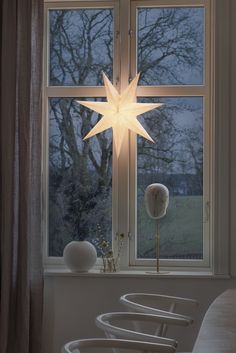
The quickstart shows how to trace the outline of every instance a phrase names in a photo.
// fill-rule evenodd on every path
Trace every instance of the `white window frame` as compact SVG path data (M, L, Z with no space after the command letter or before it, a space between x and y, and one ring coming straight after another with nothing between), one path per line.
M223 110L227 110L228 77L224 76L224 65L228 63L229 52L222 54L219 50L228 48L225 38L229 32L229 25L224 21L222 33L218 29L218 35L215 39L215 30L220 22L220 14L229 15L229 4L217 4L218 11L214 0L122 0L79 0L75 1L59 0L45 0L45 19L49 8L95 8L114 7L114 45L115 51L113 67L113 79L118 89L122 90L128 85L130 78L135 76L136 71L134 54L136 50L135 45L135 38L132 31L135 21L133 10L135 6L206 6L206 23L205 27L206 39L206 79L205 86L186 86L138 87L137 97L203 96L207 97L204 114L205 118L204 150L204 227L208 234L204 242L204 261L184 260L161 260L161 266L166 269L183 270L211 270L215 274L229 274L229 234L224 239L222 235L223 230L229 233L229 222L228 216L229 208L229 191L222 190L229 177L229 167L227 158L229 149L228 140L229 135L228 126L228 120L223 123L222 118ZM136 146L136 135L127 132L121 150L119 160L113 159L113 188L112 192L113 202L112 220L113 226L113 240L116 233L125 233L126 237L121 258L121 269L146 269L154 266L154 261L135 261L135 230ZM47 118L49 97L105 97L104 87L49 87L47 79L48 75L48 22L45 20L44 36L44 47L43 132L43 153L42 170L43 198L44 259L47 266L63 265L63 258L48 257L48 141L48 128ZM215 93L215 79L223 81L223 87ZM215 42L218 47L217 55L221 53L219 60L215 64ZM223 213L219 204L222 196L224 208ZM220 101L220 94L224 95ZM214 102L216 97L219 102ZM219 173L224 166L224 171Z
M43 215L43 229L44 233L43 240L44 263L46 267L60 266L64 267L64 262L62 257L53 257L48 255L49 235L48 229L49 221L48 216L49 212L49 202L48 198L49 192L49 173L48 162L49 150L48 111L48 102L49 98L58 97L84 98L87 97L91 98L96 97L106 97L104 86L49 86L49 10L58 9L114 9L114 21L113 30L114 34L113 49L113 81L118 90L119 89L120 81L120 70L119 53L120 49L119 34L119 18L118 1L114 0L90 1L91 0L63 1L53 1L45 1L44 8L44 60L43 65L44 69L43 86L43 143L43 159L42 163L43 169L42 173L43 187L43 205L45 206L42 211ZM117 162L113 157L112 166L112 200L116 199L118 194L117 185ZM112 201L112 228L113 240L116 233L117 215L117 203ZM99 258L96 265L101 266L101 261Z
M211 74L210 70L211 44L210 30L211 26L210 19L210 0L204 0L138 0L132 1L131 10L131 33L136 33L136 11L138 8L153 7L205 7L205 22L204 31L205 35L204 58L204 70L203 79L204 81L202 85L186 85L180 86L176 85L150 86L139 86L137 93L137 97L203 97L203 129L204 133L203 142L204 149L203 182L203 260L161 259L160 266L166 269L170 269L174 267L180 269L188 269L199 268L208 270L211 266L210 260L212 256L210 252L211 248L210 244L212 235L211 228L210 205L212 204L211 200L210 181L211 177L210 162L210 148L211 143L210 128L212 125L212 120L210 96L211 88ZM137 179L136 175L137 165L136 166L137 158L136 154L137 148L137 140L135 135L131 133L130 147L131 153L130 164L131 162L130 173L130 253L130 265L137 266L155 266L155 260L147 259L136 259L137 245L137 210L136 199ZM131 41L131 75L133 78L136 73L136 36L132 34Z

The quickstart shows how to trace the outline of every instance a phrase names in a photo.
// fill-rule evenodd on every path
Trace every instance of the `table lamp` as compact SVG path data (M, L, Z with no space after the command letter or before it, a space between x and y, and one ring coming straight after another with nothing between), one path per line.
M155 183L147 186L144 196L145 207L148 215L151 219L156 219L156 272L160 274L160 255L159 251L160 247L160 219L166 215L166 211L169 203L169 193L168 189L164 184Z

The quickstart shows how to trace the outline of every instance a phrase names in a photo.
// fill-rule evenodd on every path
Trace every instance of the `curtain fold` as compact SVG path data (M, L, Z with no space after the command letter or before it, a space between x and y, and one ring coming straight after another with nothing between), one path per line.
M1 153L1 188L0 192L1 206L0 242L1 248L0 259L1 271L0 304L0 353L41 353L41 335L43 295L42 247L41 222L41 96L43 20L43 0L2 0L1 7L2 28L1 35L1 101L0 131L1 135L0 145Z

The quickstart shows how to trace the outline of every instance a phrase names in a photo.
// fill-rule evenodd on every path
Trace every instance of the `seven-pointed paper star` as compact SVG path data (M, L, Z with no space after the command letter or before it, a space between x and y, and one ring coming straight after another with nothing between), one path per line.
M136 117L141 114L161 106L163 104L141 103L136 103L136 92L139 75L138 73L126 89L120 95L104 73L103 72L103 77L107 98L107 102L93 102L77 101L82 105L95 111L98 113L103 115L99 121L85 137L84 140L89 138L109 128L113 128L113 138L117 155L119 156L120 151L125 134L127 130L130 130L153 142L153 140L140 123Z

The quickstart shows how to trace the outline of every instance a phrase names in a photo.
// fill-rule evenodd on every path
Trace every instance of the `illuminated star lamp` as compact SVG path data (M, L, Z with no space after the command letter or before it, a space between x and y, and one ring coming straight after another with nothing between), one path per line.
M136 116L161 106L163 104L157 103L158 104L148 103L136 103L136 92L139 75L138 73L126 89L120 95L104 73L103 72L103 77L107 98L107 102L93 102L77 101L82 105L93 110L102 115L102 117L92 129L84 138L84 140L89 138L109 128L113 128L113 136L117 157L119 156L122 144L126 131L129 130L134 132L153 142L153 140L137 119Z

